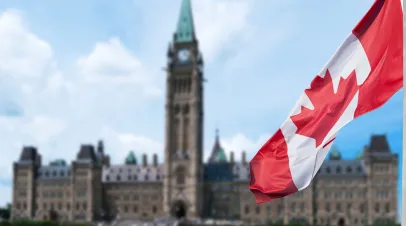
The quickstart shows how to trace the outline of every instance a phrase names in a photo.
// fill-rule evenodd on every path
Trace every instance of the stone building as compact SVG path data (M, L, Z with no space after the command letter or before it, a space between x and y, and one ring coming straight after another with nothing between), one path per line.
M40 152L34 147L24 147L19 158L13 165L13 188L12 219L24 218L45 219L68 221L92 221L99 220L107 216L134 219L153 219L157 217L185 214L189 217L228 219L239 219L251 222L307 222L316 225L364 225L379 221L395 221L397 217L397 179L398 155L391 153L385 135L374 135L359 157L353 160L343 160L337 148L332 150L329 159L325 161L312 183L308 188L293 195L260 205L255 204L254 197L248 188L249 182L249 165L243 151L240 162L235 161L233 151L228 159L220 143L218 132L215 138L212 153L207 163L203 163L203 127L204 123L203 92L203 59L195 32L190 0L183 0L177 28L167 52L167 63L165 121L163 128L165 134L164 161L159 163L155 154L150 162L145 154L139 162L131 151L123 164L111 164L102 141L95 145L81 145L75 160L69 164L61 159L46 165L42 164Z

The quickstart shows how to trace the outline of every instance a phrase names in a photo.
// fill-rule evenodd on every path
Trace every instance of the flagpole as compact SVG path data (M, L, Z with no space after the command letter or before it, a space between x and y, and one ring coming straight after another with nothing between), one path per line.
M402 190L401 194L402 194L401 217L401 224L402 226L406 226L406 93L405 89L406 85L406 81L405 77L406 73L406 59L405 57L406 53L405 48L406 32L405 25L406 17L404 12L403 15L403 93L404 91L403 100L403 136L402 143L403 141L402 156ZM402 8L403 11L403 5L405 5L406 0L401 0Z

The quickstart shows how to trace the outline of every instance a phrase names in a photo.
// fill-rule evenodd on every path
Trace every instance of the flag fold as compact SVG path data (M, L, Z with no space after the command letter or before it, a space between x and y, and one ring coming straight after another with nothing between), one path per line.
M324 160L339 130L352 120L381 106L403 86L403 13L400 0L376 0L373 5L332 57L327 64L315 78L301 96L290 114L278 130L260 149L250 162L250 188L259 204L294 193L307 187L311 182Z

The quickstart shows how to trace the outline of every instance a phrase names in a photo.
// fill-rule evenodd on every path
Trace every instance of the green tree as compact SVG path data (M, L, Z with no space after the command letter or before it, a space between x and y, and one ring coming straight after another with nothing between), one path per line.
M7 204L6 207L0 208L0 218L7 220L10 219L11 211L11 204Z

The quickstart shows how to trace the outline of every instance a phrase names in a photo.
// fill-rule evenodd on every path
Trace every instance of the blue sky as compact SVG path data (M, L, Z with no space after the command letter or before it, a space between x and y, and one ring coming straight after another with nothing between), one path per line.
M18 0L0 2L0 95L0 134L2 138L0 150L4 154L0 161L0 190L10 194L11 162L18 159L22 145L37 145L45 163L56 158L74 159L81 143L94 143L101 138L105 140L107 150L115 163L121 162L130 149L138 154L157 152L162 160L162 147L164 131L164 71L166 49L175 29L181 0L118 1L96 0L82 1ZM222 144L227 151L234 150L238 158L242 150L246 150L250 159L266 140L282 123L300 95L372 4L372 0L311 1L279 0L193 0L193 6L196 28L205 61L205 75L208 81L205 86L205 152L209 152L213 142L215 128L219 126ZM352 122L339 133L336 144L346 158L351 158L367 144L371 134L387 134L392 151L401 154L402 95L399 91L385 106ZM0 205L10 201L11 196L1 196Z

